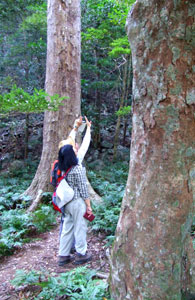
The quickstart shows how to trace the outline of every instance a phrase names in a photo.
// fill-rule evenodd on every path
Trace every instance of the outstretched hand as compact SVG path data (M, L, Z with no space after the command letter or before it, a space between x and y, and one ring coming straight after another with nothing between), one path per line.
M82 124L82 116L79 117L79 118L75 120L75 124L77 128L81 126Z
M92 122L88 120L86 116L85 115L85 120L88 127L90 128L92 123Z

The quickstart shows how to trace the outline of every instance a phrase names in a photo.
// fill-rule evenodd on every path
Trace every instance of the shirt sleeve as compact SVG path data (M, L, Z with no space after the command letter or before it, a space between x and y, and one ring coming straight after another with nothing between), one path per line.
M83 171L82 166L78 166L78 168L76 168L76 170L75 177L77 186L79 191L82 198L85 199L89 198L88 190L86 180L85 173Z
M81 164L88 149L90 144L91 138L91 132L90 127L87 127L86 132L81 145L78 151L77 157L79 162L79 164Z
M76 135L76 131L74 129L76 126L78 120L77 118L74 122L73 128L70 133L69 136L70 137L75 141Z

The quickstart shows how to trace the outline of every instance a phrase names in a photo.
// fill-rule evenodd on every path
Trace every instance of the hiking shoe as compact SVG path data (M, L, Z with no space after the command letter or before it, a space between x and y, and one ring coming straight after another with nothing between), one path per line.
M76 256L74 264L83 264L91 260L92 259L92 255L91 253L87 253L84 255L77 253Z
M59 256L58 266L59 264L59 266L63 266L73 261L74 259L74 257L69 255L70 256Z

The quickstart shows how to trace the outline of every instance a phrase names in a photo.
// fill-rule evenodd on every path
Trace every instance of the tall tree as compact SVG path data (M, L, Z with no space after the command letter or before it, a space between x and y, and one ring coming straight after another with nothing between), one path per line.
M46 92L50 95L58 94L63 97L68 97L64 100L64 104L57 112L47 111L45 112L43 134L43 147L41 160L34 178L26 193L37 200L43 191L48 191L49 179L52 161L57 157L58 144L60 140L66 137L72 126L75 119L80 113L80 43L80 1L78 0L67 1L55 0L48 0L47 23L47 51L46 74L46 81L45 86Z
M195 58L193 50L193 0L185 1L164 0L160 1L153 0L149 1L137 0L132 9L127 21L127 29L132 51L134 81L133 86L134 99L133 104L133 127L129 175L116 232L116 240L112 251L111 281L112 299L153 300L178 300L182 298L182 294L195 294L194 267L190 264L194 259L193 252L189 251L190 230L193 212L193 194L195 194L195 179L194 148L195 133L194 110L195 99L193 87L193 62Z
M0 4L0 21L1 25L0 30L0 54L1 58L0 63L0 67L1 71L0 76L0 92L4 92L9 91L11 87L14 83L21 87L25 88L25 90L29 92L33 91L34 87L39 88L43 88L45 79L46 44L46 11L47 5L45 0L36 1L34 0L28 0L26 1L20 0L15 3L10 0L6 1L2 0Z

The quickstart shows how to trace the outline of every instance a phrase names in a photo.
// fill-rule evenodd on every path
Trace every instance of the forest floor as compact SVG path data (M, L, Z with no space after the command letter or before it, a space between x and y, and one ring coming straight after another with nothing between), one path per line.
M54 274L64 273L65 272L75 268L76 266L72 263L68 264L64 267L59 267L58 264L59 226L55 226L51 231L46 232L39 235L33 240L29 243L22 246L22 248L17 250L12 256L4 257L0 262L0 300L16 300L20 299L20 289L16 288L12 286L10 281L14 278L16 270L20 269L29 271L34 270L40 271L41 270L45 270L54 276ZM87 265L90 269L95 269L99 272L108 273L109 271L109 264L108 259L106 255L106 246L105 248L106 241L104 240L105 236L104 234L94 234L89 228L88 239L88 251L92 253L93 256L92 261L88 262Z

